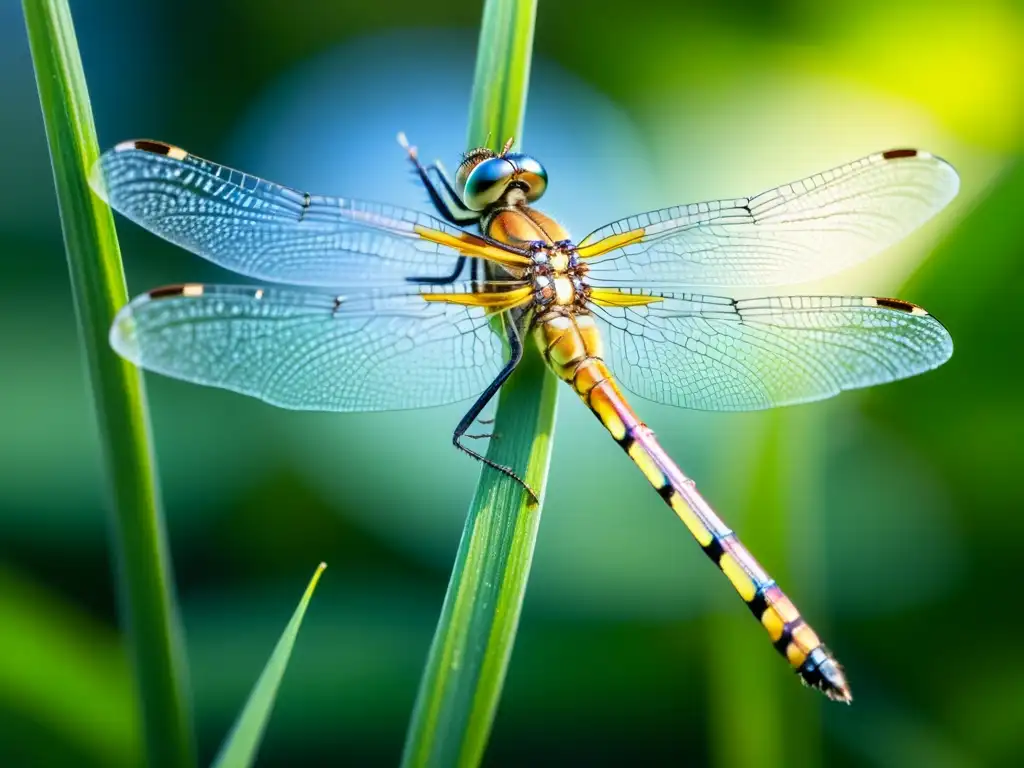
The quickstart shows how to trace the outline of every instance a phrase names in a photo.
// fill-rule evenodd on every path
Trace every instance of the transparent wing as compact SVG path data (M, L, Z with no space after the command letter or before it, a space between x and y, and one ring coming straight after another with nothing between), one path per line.
M952 340L943 326L923 309L899 300L864 297L778 297L744 300L689 294L642 293L663 299L642 307L591 307L595 315L605 325L607 348L604 356L617 379L633 393L658 402L688 408L725 411L761 409L822 399L843 391L901 379L935 368L952 355Z
M465 233L428 215L393 206L348 199L309 195L205 160L176 147L152 141L128 141L103 154L92 172L91 185L112 207L150 231L229 270L262 280L300 285L334 287L399 282L408 277L444 277L453 273L460 252L453 248L423 238L419 233L424 229L458 238Z
M959 179L953 168L940 158L915 150L895 150L874 155L752 197L666 208L617 221L589 234L579 245L583 247L631 233L637 241L592 259L590 280L596 284L660 287L685 286L755 286L788 284L815 279L845 269L894 244L946 206L958 191Z
M190 284L158 289L135 298L118 313L110 333L110 343L120 355L146 369L187 381L234 390L289 409L337 411L392 410L440 405L475 396L491 382L503 365L503 340L491 329L485 308L425 300L417 291L366 293L340 297L295 289Z

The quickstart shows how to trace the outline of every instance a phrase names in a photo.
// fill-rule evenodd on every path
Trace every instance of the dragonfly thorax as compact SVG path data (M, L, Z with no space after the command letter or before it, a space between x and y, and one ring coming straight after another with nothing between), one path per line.
M578 258L576 247L569 239L551 243L538 241L531 244L531 265L528 273L534 288L534 298L537 304L546 307L554 305L564 307L576 305L582 307L588 293L588 288L585 277L589 267Z

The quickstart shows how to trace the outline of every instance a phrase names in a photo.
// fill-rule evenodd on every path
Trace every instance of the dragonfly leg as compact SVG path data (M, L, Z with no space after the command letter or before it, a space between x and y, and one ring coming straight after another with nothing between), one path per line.
M479 217L479 213L475 212L463 203L447 171L440 160L435 160L434 163L426 167L427 172L434 172L451 200L461 213L467 216L474 216Z
M437 277L407 277L406 281L411 283L422 284L447 285L454 283L460 276L464 268L467 257L461 254L456 260L453 270L449 275ZM476 259L472 264L476 265ZM477 279L474 273L473 279Z
M458 212L454 211L450 202L443 197L428 173L428 169L421 164L416 148L410 145L403 134L399 134L399 142L407 152L408 157L427 192L436 210L448 222L457 225L469 224L479 220L480 214L465 207L462 203L443 170L438 171L443 179L443 186L451 196L451 200L457 201ZM437 170L437 164L431 167Z
M493 381L474 403L460 421L453 434L453 443L455 447L475 458L486 465L516 480L527 492L536 504L540 502L536 492L512 469L493 461L464 445L462 439L469 436L466 432L518 365L523 355L523 345L519 331L512 319L506 318L510 355L509 360Z

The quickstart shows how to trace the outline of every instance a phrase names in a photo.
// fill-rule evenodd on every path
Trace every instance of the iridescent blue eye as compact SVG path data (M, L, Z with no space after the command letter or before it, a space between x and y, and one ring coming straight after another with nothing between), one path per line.
M481 211L498 201L505 192L509 183L513 178L517 170L513 163L502 157L494 157L483 161L476 165L469 173L463 189L463 202L472 210Z
M546 190L548 179L546 171L539 161L527 155L518 153L512 153L505 156L506 160L510 162L516 167L515 180L526 188L526 197L529 202L534 202L540 198Z

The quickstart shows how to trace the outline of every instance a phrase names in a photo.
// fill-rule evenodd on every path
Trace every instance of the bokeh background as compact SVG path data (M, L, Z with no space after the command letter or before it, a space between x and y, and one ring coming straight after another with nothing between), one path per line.
M789 291L895 295L924 305L948 325L957 347L952 361L934 373L823 403L760 414L707 415L637 402L642 416L798 604L846 665L856 703L839 707L800 686L723 580L600 426L566 390L561 399L549 491L520 632L486 761L488 765L569 764L1008 766L1024 762L1024 663L1018 565L1024 540L1024 367L1019 296L1024 270L1024 11L1017 2L784 1L689 5L670 0L541 0L524 147L544 161L552 178L545 203L578 237L613 218L665 205L753 193L881 149L914 145L947 157L962 175L962 193L949 210L901 245L855 270ZM330 564L306 619L262 751L262 765L395 765L478 468L449 447L462 406L373 416L287 413L235 395L149 376L147 381L176 577L184 617L202 755L209 760L238 711L318 561ZM463 148L480 3L466 0L338 2L84 0L72 3L102 145L134 137L154 137L298 188L427 207L393 138L398 130L451 166ZM138 723L114 605L103 480L74 319L46 147L19 3L0 3L0 765L133 765L139 761ZM216 269L119 219L130 293L168 282L228 279Z

